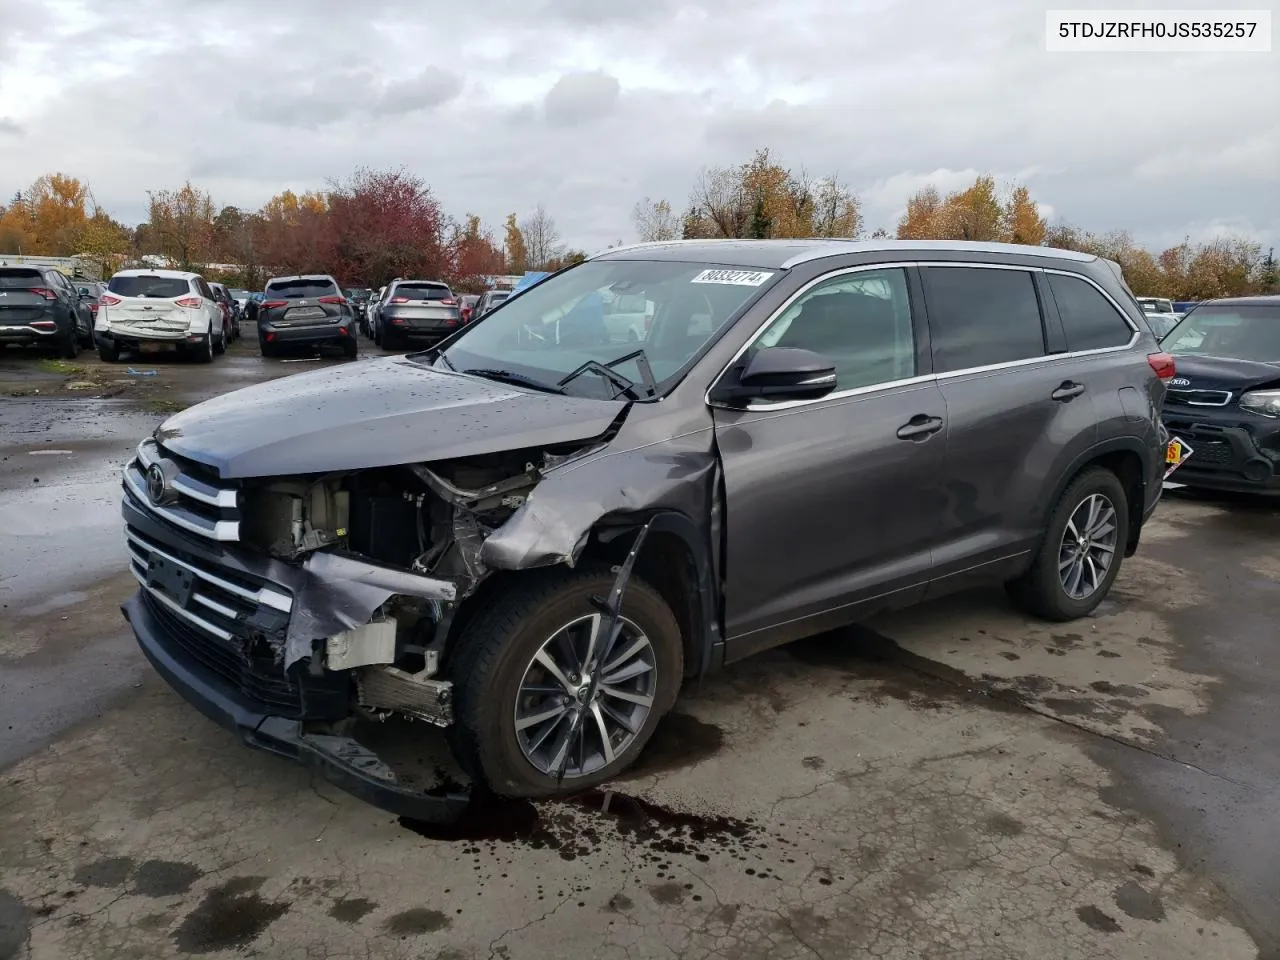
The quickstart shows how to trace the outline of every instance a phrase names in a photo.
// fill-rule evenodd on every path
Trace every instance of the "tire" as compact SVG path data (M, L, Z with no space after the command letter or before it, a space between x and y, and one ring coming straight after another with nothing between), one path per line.
M58 356L62 359L74 359L78 356L80 349L80 340L78 331L74 326L68 333L59 337L56 346Z
M380 342L381 348L384 352L392 352L401 348L396 339L387 332L382 333Z
M348 359L356 359L358 355L358 343L354 336L343 342L342 347L343 355Z
M1041 546L1030 568L1023 576L1006 584L1007 592L1017 607L1045 620L1063 622L1081 618L1091 613L1106 596L1119 573L1129 529L1129 507L1125 489L1114 473L1102 467L1093 467L1082 472L1066 488L1050 515ZM1070 581L1073 566L1060 573L1060 565L1080 553L1080 548L1069 543L1068 524L1075 518L1077 522L1071 529L1079 530L1082 525L1076 512L1088 505L1093 498L1100 498L1113 512L1114 533L1108 566L1087 595L1074 597L1064 582L1064 575ZM1095 545L1087 553L1093 562L1084 564L1080 590L1084 590L1095 576L1100 557L1105 555L1105 534L1097 533L1085 540Z
M120 343L113 341L99 340L97 344L97 349L99 357L103 362L111 363L115 363L119 361L121 350Z
M272 358L277 356L277 349L274 345L269 343L261 339L259 340L260 352L264 358Z
M220 332L218 339L212 343L213 354L220 355L225 354L227 347L227 334L225 326Z
M212 333L207 333L202 337L200 342L195 347L190 349L188 355L191 360L198 363L208 363L212 362L214 354L214 344Z
M515 714L527 672L536 668L532 658L562 627L595 613L589 598L607 595L615 577L609 565L589 562L576 570L526 571L470 621L457 641L448 672L454 684L455 723L448 731L455 757L472 776L500 796L534 798L569 796L617 776L637 759L664 714L674 705L683 675L683 649L679 627L668 605L652 587L633 575L624 595L623 614L629 624L619 644L634 642L639 628L650 642L642 656L651 659L651 670L624 682L646 684L652 702L646 715L628 717L637 727L629 739L621 727L614 727L620 749L610 763L598 749L594 769L590 761L558 781L554 773L540 768L527 756L516 729ZM551 732L535 724L524 737L547 736L549 751L569 718L550 720ZM536 713L551 700L528 702L530 694L522 708ZM600 744L598 726L587 727L588 743ZM629 709L627 700L602 700ZM588 709L582 717L595 724L595 715Z

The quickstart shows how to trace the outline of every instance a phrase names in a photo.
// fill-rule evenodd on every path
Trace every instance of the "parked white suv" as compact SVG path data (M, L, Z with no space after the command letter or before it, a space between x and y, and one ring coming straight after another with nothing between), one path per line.
M135 269L120 271L112 277L100 299L94 330L94 336L100 357L107 362L117 362L122 350L139 350L143 344L169 344L198 362L208 362L226 350L228 332L224 326L222 310L206 280L196 273L170 270Z

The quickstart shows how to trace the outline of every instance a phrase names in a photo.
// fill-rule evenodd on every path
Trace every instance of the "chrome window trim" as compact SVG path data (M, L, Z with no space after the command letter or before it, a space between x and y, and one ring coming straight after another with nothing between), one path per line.
M918 260L866 264L837 269L810 280L789 297L764 320L711 381L704 393L704 401L708 407L727 410L762 412L791 409L932 381L948 380L964 376L991 373L1036 364L1047 364L1059 361L1129 351L1141 338L1141 332L1110 294L1089 277L1067 270L1009 264L995 264L954 261L938 261ZM1132 336L1125 345L1057 353L940 373L933 373L833 392L818 398L787 401L753 401L742 407L713 402L709 396L715 386L754 344L768 327L797 300L819 283L848 274L884 269L902 269L940 266L945 267L1016 270L1031 273L1054 273L1082 279L1094 286L1118 311L1132 331Z

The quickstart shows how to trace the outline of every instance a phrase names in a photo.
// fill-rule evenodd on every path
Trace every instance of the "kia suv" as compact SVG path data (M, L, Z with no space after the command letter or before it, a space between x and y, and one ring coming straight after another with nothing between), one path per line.
M228 335L222 308L206 280L198 274L182 271L140 269L117 272L108 282L107 291L99 297L99 308L95 317L94 336L101 359L107 362L117 362L123 350L139 350L144 344L176 347L179 352L199 362L210 362L215 355L225 352Z
M124 609L146 657L184 697L253 745L320 766L331 779L397 813L445 820L458 814L457 791L428 789L379 752L392 736L422 743L421 724L368 735L366 722L405 717L443 728L456 758L473 781L502 796L564 797L617 776L635 761L686 680L763 650L981 582L1003 583L1019 607L1055 622L1087 616L1105 597L1161 495L1168 442L1158 415L1174 365L1158 346L1115 264L1084 254L1038 247L955 242L785 240L667 242L614 249L551 276L425 351L350 368L306 373L250 387L176 414L140 445L124 476L129 566L141 587ZM645 322L619 343L607 309L621 297L644 303Z
M51 348L62 358L75 359L82 345L91 345L92 315L88 304L64 274L52 267L36 266L0 266L0 347L9 344L45 346Z
M257 314L259 346L263 357L275 357L285 348L338 346L346 357L354 359L359 352L354 310L333 277L326 275L306 275L273 278L268 281Z
M1192 487L1280 495L1280 295L1208 301L1195 306L1164 340L1164 347L1177 358L1177 376L1170 381L1163 419L1172 434L1185 441L1192 452L1177 476L1179 482Z

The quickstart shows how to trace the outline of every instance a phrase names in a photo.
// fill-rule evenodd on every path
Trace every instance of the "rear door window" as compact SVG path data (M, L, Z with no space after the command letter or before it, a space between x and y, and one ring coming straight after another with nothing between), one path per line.
M922 269L926 290L934 368L937 373L952 372L1044 356L1046 351L1042 319L1032 274L1027 270L972 267L934 266Z
M1061 318L1067 343L1067 350L1071 352L1123 346L1132 339L1134 330L1113 304L1094 286L1083 278L1055 273L1045 273Z
M122 297L139 298L163 298L170 299L184 296L191 292L187 279L149 275L137 275L135 276L117 276L112 278L108 285L108 290Z
M296 280L280 281L273 281L266 286L266 293L273 298L278 297L284 299L316 299L323 296L329 296L340 295L340 291L335 282L325 280L321 278L301 278Z

